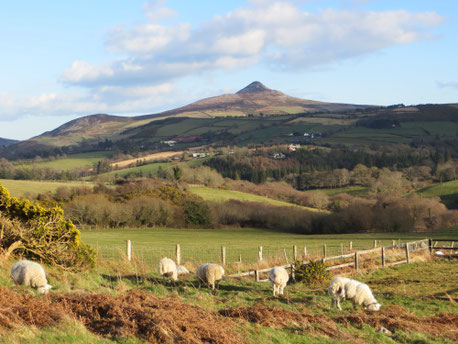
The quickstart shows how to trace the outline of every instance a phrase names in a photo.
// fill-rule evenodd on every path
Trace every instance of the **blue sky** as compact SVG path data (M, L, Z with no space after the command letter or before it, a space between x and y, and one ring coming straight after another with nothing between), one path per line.
M205 97L235 92L256 80L290 95L313 100L379 105L458 102L458 1L405 0L401 1L377 0L235 0L227 1L181 0L129 1L119 0L41 1L3 1L0 13L1 44L0 65L0 138L26 139L52 129L72 119L93 113L107 113L117 115L135 115L155 113L177 107Z

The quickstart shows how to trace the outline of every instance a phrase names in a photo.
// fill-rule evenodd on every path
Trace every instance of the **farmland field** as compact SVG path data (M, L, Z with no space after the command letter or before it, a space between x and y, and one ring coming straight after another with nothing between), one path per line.
M266 203L279 206L291 206L298 207L312 211L316 212L320 210L313 208L299 206L294 204L276 200L266 197L248 193L232 190L227 190L211 188L203 186L192 185L188 188L191 192L196 194L206 200L212 201L216 201L221 202L231 200Z
M227 251L227 262L232 263L238 261L240 253L244 263L253 263L257 261L258 246L263 246L263 254L266 259L284 257L284 248L291 259L292 245L297 245L300 254L306 245L308 254L321 256L323 244L327 245L327 255L336 255L341 253L341 244L347 249L351 240L354 249L371 248L375 239L385 246L391 245L393 240L399 239L403 242L423 239L431 235L435 238L456 238L458 234L458 227L432 233L393 233L322 235L306 235L276 232L269 230L246 228L205 229L140 228L136 229L112 229L82 230L82 240L98 249L102 258L107 259L118 259L125 250L127 240L131 240L134 254L149 264L155 264L163 256L174 257L176 244L180 244L182 253L182 261L203 262L216 262L220 261L221 246L225 246Z
M70 170L79 168L83 168L92 167L93 164L99 161L111 156L112 152L102 151L100 152L82 153L69 155L68 157L48 161L34 162L26 164L19 165L16 167L34 168L32 167L45 168L52 168L60 170Z
M11 262L0 261L0 307L6 316L0 322L0 344L92 343L97 344L121 343L125 344L207 342L212 339L214 343L237 344L271 343L282 344L312 343L317 344L344 343L401 343L436 344L455 343L458 339L458 311L456 306L458 275L458 264L454 261L423 258L420 262L385 269L367 270L350 276L369 285L382 308L379 312L369 312L361 309L353 310L350 301L342 301L342 311L330 308L330 298L326 291L330 280L315 285L290 281L282 297L272 297L272 289L269 283L255 281L251 278L236 279L225 277L215 292L204 287L198 289L195 274L183 276L173 284L158 277L156 264L143 264L135 259L131 264L125 260L115 262L103 261L92 271L74 272L46 266L48 280L54 286L49 296L43 297L28 289L16 287L7 276ZM389 329L389 335L378 333L381 327Z
M458 180L443 183L430 186L416 191L421 197L440 197L442 202L448 207L454 209L458 208Z
M21 197L27 194L35 195L40 193L43 194L49 192L55 192L57 188L62 187L66 187L70 188L74 187L87 186L91 187L95 185L91 182L71 181L66 182L62 181L43 181L21 180L14 180L0 179L0 184L7 188L11 195L17 197Z

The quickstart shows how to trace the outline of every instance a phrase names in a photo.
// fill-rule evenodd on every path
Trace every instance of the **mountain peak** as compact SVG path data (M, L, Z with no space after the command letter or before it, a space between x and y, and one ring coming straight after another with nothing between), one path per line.
M258 81L254 81L247 86L236 93L237 94L256 93L266 91L270 91L270 89L268 88L260 82Z

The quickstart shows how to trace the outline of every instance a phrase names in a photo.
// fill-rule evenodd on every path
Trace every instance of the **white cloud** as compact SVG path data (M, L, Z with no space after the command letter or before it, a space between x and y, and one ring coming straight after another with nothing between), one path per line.
M216 16L194 27L188 23L164 24L158 20L175 14L164 7L165 1L150 2L143 8L150 22L138 25L130 29L118 27L111 31L106 42L109 50L127 56L107 64L95 66L78 60L62 74L61 80L66 84L90 87L114 86L164 83L182 77L196 75L211 71L247 67L251 65L260 64L276 69L306 70L317 66L376 52L394 45L401 45L432 38L431 29L442 23L443 17L433 12L414 13L402 10L376 12L359 10L327 9L312 13L301 10L296 1L250 0L249 4L220 16Z
M458 89L458 82L437 82L437 85L441 88L451 88Z

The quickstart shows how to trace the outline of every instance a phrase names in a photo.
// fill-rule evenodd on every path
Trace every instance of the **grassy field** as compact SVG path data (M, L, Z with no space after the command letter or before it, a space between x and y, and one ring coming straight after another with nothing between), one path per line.
M83 168L92 167L94 163L104 159L111 156L112 152L102 151L100 152L82 153L69 155L68 157L49 161L34 162L20 165L16 167L34 168L32 167L43 168L52 168L60 170L70 170L79 168Z
M30 194L35 195L40 193L43 194L49 192L55 192L57 188L62 187L66 187L70 188L72 187L87 186L91 187L96 185L90 182L74 181L63 182L65 181L42 181L20 180L14 180L0 179L0 184L7 188L11 195L17 197L21 197Z
M344 193L349 194L353 196L367 196L368 192L368 188L367 187L359 186L348 186L350 187L325 189L319 190L319 192L322 192L329 196L333 196L337 194ZM315 190L311 190L309 191L304 191L306 192L310 192L312 193L317 191Z
M203 186L190 185L189 190L193 193L198 195L206 200L222 202L230 200L236 200L254 202L266 203L279 206L288 206L301 207L301 208L316 212L321 210L313 208L298 206L294 204L286 202L276 200L266 197L242 192L233 190L227 190L211 188Z
M458 208L458 180L454 180L456 181L452 181L440 184L433 185L416 191L421 197L440 197L442 202L447 206L454 209Z
M368 270L350 276L368 284L382 307L379 312L373 313L359 309L354 312L349 301L342 301L342 311L330 308L330 297L326 293L329 280L317 285L289 282L283 297L273 297L270 283L254 282L253 278L241 279L225 278L215 291L198 287L194 274L181 277L179 281L173 284L159 278L154 265L146 265L136 261L132 263L102 261L95 270L77 273L46 266L48 280L54 287L48 297L36 296L36 291L15 287L7 275L12 262L0 261L0 306L3 314L15 316L0 321L0 344L91 343L97 344L120 343L124 344L157 343L192 343L209 342L235 344L275 343L279 344L302 343L328 344L333 343L430 343L435 344L456 343L458 326L457 292L458 268L456 261L425 259L420 262L380 270ZM377 332L382 326L391 331L390 337Z
M124 254L127 240L131 240L134 254L143 261L155 265L162 256L174 257L176 244L180 244L182 253L182 261L194 264L201 262L219 262L221 258L221 246L226 246L227 263L231 264L239 260L239 255L242 255L242 261L248 265L257 261L258 247L263 245L263 255L266 260L284 260L284 248L291 260L293 245L297 245L299 253L302 254L305 245L309 254L321 256L324 243L327 245L327 255L340 255L342 243L347 250L351 240L354 249L372 248L373 240L377 240L385 246L391 245L393 240L399 239L403 242L423 239L431 235L435 238L458 238L458 227L433 233L393 233L322 235L308 235L284 233L260 229L242 228L212 229L182 229L160 228L118 229L82 230L82 240L98 249L102 258L107 259L117 259Z
M172 164L167 162L168 163L154 163L136 167L122 169L109 172L98 175L98 177L114 177L135 176L145 176L154 175L158 172L159 168L165 169Z

